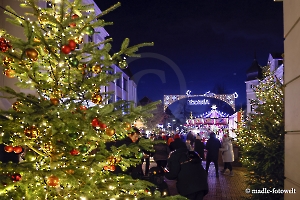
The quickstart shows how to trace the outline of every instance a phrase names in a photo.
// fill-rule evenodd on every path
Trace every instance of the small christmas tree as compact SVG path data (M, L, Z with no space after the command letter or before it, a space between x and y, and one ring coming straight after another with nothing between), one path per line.
M265 67L264 72L264 78L260 80L258 85L254 90L257 98L251 101L251 105L255 108L253 113L250 113L247 119L240 121L237 137L239 146L242 148L242 157L241 161L248 171L247 177L248 177L247 183L249 184L250 189L263 190L263 188L273 191L273 188L279 189L283 189L284 177L284 105L283 100L284 100L282 80L279 80L274 73L271 73L269 67ZM283 194L273 193L252 193L251 198L254 199L283 199Z
M151 141L141 139L139 143L126 146L107 148L107 143L122 139L130 133L136 119L149 117L149 110L157 107L155 102L142 107L135 107L132 102L122 100L114 103L108 103L112 93L100 90L121 75L115 74L111 66L116 63L122 68L128 67L124 56L139 56L135 53L141 46L151 46L153 43L145 43L129 47L129 40L125 39L119 52L110 55L110 38L99 43L89 42L83 43L83 38L94 34L97 27L102 27L109 24L100 18L106 13L116 8L119 4L96 16L92 5L84 5L81 0L61 0L47 8L39 8L39 0L25 0L19 5L27 9L26 18L21 16L7 5L6 12L11 18L6 19L13 24L22 27L25 33L25 40L15 37L4 30L0 31L0 56L4 73L9 78L18 77L17 87L28 88L36 90L36 95L28 95L16 92L11 88L5 87L0 90L4 94L1 98L12 98L16 100L11 110L0 110L1 123L0 128L0 143L4 143L6 152L24 152L24 159L18 163L1 163L0 199L124 199L134 197L140 199L150 196L149 189L150 183L145 181L132 179L129 175L116 176L113 172L117 164L124 170L141 162L141 145L148 150L152 147ZM160 194L156 192L151 198Z

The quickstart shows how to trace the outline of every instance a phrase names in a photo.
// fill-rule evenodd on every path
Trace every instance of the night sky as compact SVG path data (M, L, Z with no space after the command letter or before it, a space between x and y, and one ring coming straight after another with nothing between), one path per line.
M240 105L246 102L245 88L246 72L254 60L255 55L260 65L266 66L269 53L283 53L283 7L282 2L275 2L271 0L118 0L95 0L101 10L105 10L119 1L122 6L103 17L104 20L114 22L114 25L104 27L113 39L113 50L118 51L124 38L129 38L131 45L147 42L154 42L154 46L141 48L139 52L143 57L134 60L128 59L129 67L133 73L138 85L138 100L146 96L154 101L163 99L163 95L174 94L185 94L187 90L191 90L192 94L203 94L208 91L212 91L216 87L222 87L229 94L236 92L240 95L236 100L236 104Z

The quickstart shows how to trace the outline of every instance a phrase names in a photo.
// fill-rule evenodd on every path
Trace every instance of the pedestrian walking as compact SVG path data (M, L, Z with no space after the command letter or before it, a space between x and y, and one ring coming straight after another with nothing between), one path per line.
M207 155L206 158L206 171L208 174L209 167L211 162L213 162L215 167L216 177L219 177L218 167L219 149L221 148L221 144L219 140L218 138L217 140L215 133L213 132L210 133L210 138L208 140L206 144Z
M196 139L194 145L194 151L196 151L202 159L202 160L206 159L204 157L204 144L201 140L201 138L198 134L196 137Z
M222 139L222 148L218 149L222 152L222 159L224 164L224 168L221 172L222 174L226 174L225 173L228 168L230 172L229 175L232 176L233 176L232 165L231 163L234 161L234 156L233 147L232 143L231 138L230 138L225 134Z

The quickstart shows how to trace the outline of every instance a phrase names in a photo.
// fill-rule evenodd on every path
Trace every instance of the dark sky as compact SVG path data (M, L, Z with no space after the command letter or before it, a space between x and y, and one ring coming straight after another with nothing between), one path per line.
M186 90L191 90L193 94L203 94L208 91L212 91L215 86L222 85L228 93L238 92L239 96L235 104L241 104L246 102L245 90L246 70L250 67L255 55L260 65L265 66L270 53L276 52L283 53L283 10L282 2L275 2L271 0L95 0L101 10L105 10L116 3L121 1L121 7L103 17L104 20L114 22L114 25L104 27L114 40L113 49L118 50L124 38L129 37L131 45L147 42L154 42L154 46L141 48L139 52L145 57L134 60L128 60L130 68L136 78L138 86L138 99L147 96L154 101L163 99L163 95L172 94L185 94Z

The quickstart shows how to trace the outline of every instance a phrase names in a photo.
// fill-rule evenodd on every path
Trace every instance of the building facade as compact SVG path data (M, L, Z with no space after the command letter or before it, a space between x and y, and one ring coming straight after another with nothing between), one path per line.
M129 69L121 70L117 65L113 65L112 68L114 72L112 73L120 73L121 77L117 80L111 82L109 86L102 86L101 92L114 92L113 96L108 103L115 102L122 99L123 100L133 101L137 106L137 85L134 80L131 79L131 75ZM11 24L5 20L8 16L4 12L4 8L8 5L14 9L18 14L23 15L24 9L20 8L20 1L0 0L0 29L3 29L7 31L7 33L11 34L17 37L24 38L23 34L23 30L19 27L15 26ZM2 73L2 69L0 65L1 74L0 72L0 87L7 86L11 87L18 92L22 92L28 94L35 94L34 90L16 88L15 83L18 81L17 78L8 78ZM102 27L95 27L95 33L91 36L84 36L83 41L86 42L93 42L98 43L106 39L109 35L106 30ZM0 98L0 109L9 109L14 101L15 100L11 100ZM101 14L101 10L93 0L82 0L86 4L94 4L95 15ZM39 6L44 7L51 6L50 2L41 1ZM97 48L102 49L102 45Z
M247 80L245 81L246 85L246 100L247 106L246 113L248 114L252 112L253 112L254 108L251 104L251 100L256 99L256 95L254 91L254 89L259 83L259 79L263 78L262 77L262 67L264 66L259 65L256 59L254 59L250 67L248 68L247 73ZM283 82L283 68L284 70L283 61L283 54L281 53L270 53L268 59L267 63L266 65L270 67L270 71L275 73L273 74L278 77L277 78Z
M300 174L299 170L300 162L300 155L299 157L300 149L300 122L299 124L300 116L300 90L299 92L300 84L300 58L299 54L300 50L300 2L299 0L279 0L283 1L284 25L284 84L285 102L284 100L285 108L285 132L286 130L285 139L285 178L284 185L285 189L290 189L292 188L296 190L296 194L285 193L285 200L295 200L300 198Z

